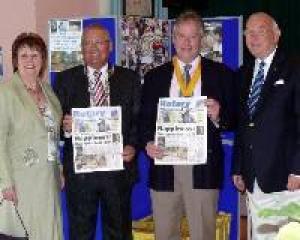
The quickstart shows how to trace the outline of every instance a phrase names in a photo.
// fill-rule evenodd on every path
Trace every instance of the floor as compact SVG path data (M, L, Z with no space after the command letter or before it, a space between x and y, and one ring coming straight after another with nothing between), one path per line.
M240 221L240 240L247 240L247 217L243 216L241 216Z

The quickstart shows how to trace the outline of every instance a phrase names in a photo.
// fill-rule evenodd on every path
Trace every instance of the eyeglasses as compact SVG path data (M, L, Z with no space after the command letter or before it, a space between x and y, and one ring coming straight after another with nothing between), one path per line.
M244 31L244 35L247 36L266 36L269 31L269 29L263 28L261 29L254 30L252 29L247 29Z
M111 41L107 40L99 40L93 41L85 40L87 41L83 41L83 46L86 47L90 47L97 46L95 47L99 46L101 47L106 45Z

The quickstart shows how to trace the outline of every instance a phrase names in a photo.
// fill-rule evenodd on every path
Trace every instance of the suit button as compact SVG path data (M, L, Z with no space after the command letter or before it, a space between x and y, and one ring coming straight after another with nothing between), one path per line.
M253 150L251 149L253 149L253 145L251 143L249 146L249 149Z
M254 127L255 126L254 122L251 122L247 125L250 127Z

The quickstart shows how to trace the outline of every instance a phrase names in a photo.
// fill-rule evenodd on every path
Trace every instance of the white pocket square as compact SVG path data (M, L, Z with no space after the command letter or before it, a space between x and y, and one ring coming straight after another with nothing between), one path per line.
M280 79L278 80L273 84L276 85L281 85L285 84L285 83L284 79Z

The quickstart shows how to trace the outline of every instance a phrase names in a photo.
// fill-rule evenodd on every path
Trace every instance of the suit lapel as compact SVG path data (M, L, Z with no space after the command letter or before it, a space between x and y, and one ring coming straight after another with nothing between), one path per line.
M241 84L241 90L242 108L241 107L242 115L247 119L249 119L249 112L248 108L247 101L249 97L250 90L252 83L253 74L255 62L253 61L252 60L249 64L244 66L240 77L241 75L240 81L243 81L239 84Z
M206 60L204 57L199 58L201 59L201 77L200 81L201 87L201 95L203 96L207 96L208 88L207 83L208 83L210 82L206 80L207 75Z
M280 71L279 72L279 67L284 63L283 60L282 54L281 54L279 49L278 49L274 56L273 60L268 71L267 75L265 79L264 85L263 85L259 100L257 104L257 108L254 117L260 113L264 108L266 104L266 102L269 98L268 97L271 92L272 87L274 83L279 77Z
M206 96L210 98L213 98L217 100L221 100L219 98L220 96L218 92L219 91L216 87L216 82L211 80L212 79L214 79L217 73L213 72L215 71L212 65L211 61L203 57L201 57L201 77L200 81L201 87L201 96Z
M13 79L12 78L14 89L15 91L20 100L23 104L23 106L26 110L28 112L34 114L30 114L31 117L36 119L42 127L45 127L44 123L44 119L42 118L36 105L34 101L30 96L23 85L22 81L17 73L15 73Z
M241 97L246 100L245 103L246 103L249 96L252 83L253 74L254 68L254 62L253 60L249 66L245 68L244 73L244 83L242 83L242 90L243 96Z
M83 65L82 67L78 69L78 70L73 77L74 84L72 85L74 86L69 86L72 88L71 91L75 91L70 93L72 98L72 96L76 96L76 99L74 99L76 102L75 106L74 105L71 107L88 107L90 106L90 94L88 88L88 78Z
M109 64L108 65L108 73L109 91L109 101L111 106L115 106L116 104L116 98L115 93L118 93L119 91L118 87L119 88L120 87L119 84L116 84L115 73L115 67L113 65Z
M168 62L170 63L167 66L167 70L165 72L166 76L163 76L159 79L165 79L164 81L160 81L161 84L162 94L163 97L169 97L170 95L170 91L171 83L173 76L174 71L174 67L172 62ZM156 89L155 91L157 91Z

